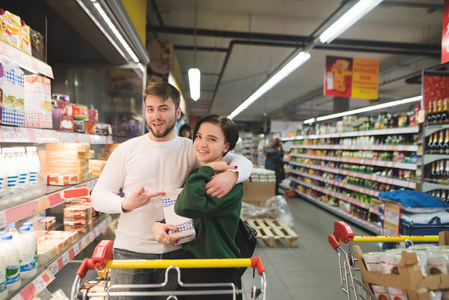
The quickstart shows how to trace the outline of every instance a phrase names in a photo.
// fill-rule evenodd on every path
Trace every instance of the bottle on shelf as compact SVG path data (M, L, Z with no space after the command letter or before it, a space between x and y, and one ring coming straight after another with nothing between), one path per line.
M430 171L428 177L429 175L429 179L434 180L436 180L437 175L436 174L436 169L435 162L432 162Z
M435 123L439 123L441 120L442 107L442 103L441 99L437 101L437 106L435 111L435 106L434 108L435 114L434 112L433 122Z
M432 149L433 151L434 142L435 138L435 134L431 134L429 137L427 145L427 150L431 151Z
M8 297L8 292L6 282L6 261L3 252L0 252L0 300L6 300L10 297Z
M6 171L2 150L0 147L0 199L3 199L6 187Z
M446 129L445 134L445 138L442 149L442 153L447 154L449 154L449 129Z
M35 276L37 271L36 268L35 255L37 247L36 241L30 231L30 227L22 226L20 229L20 234L17 240L16 245L17 245L20 257L20 272L21 278L26 279L31 278Z
M18 188L19 188L21 192L22 198L29 198L31 195L29 185L29 172L28 161L25 155L25 148L23 147L16 147L15 146L14 151L18 165L19 171Z
M439 168L439 172L438 181L441 183L446 183L447 181L445 166L445 162L444 160L440 160L439 163L440 164Z
M28 160L29 174L29 183L32 195L37 196L42 194L42 186L40 183L39 179L39 175L41 171L41 166L39 158L37 154L37 147L26 147L26 156Z
M18 187L19 169L16 159L14 155L14 150L11 148L3 148L4 156L4 165L5 165L7 185L3 199L3 204L7 204L12 202L21 201L21 196L20 191Z
M441 130L438 132L439 134L438 142L436 143L436 147L435 147L437 151L437 152L442 153L443 153L444 139L444 132L445 131Z
M21 281L19 263L19 252L16 246L13 241L13 236L9 233L7 233L3 235L2 234L1 239L0 247L2 254L3 252L5 256L6 270L6 283L8 292L14 292L18 290L21 285Z
M430 125L431 124L433 123L433 114L434 116L433 109L433 102L431 101L429 101L428 105L428 109L426 119L426 124Z
M441 114L441 118L440 122L445 123L447 123L449 120L449 115L448 104L449 98L444 98L443 101L443 108Z

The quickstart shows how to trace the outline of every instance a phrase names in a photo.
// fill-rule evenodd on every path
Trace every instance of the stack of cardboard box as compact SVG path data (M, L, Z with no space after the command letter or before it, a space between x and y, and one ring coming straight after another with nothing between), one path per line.
M92 227L93 221L96 215L96 213L88 199L89 198L79 198L81 199L74 200L70 203L67 203L64 209L64 217L63 222L65 231L70 231L85 232Z
M84 181L90 178L89 167L90 148L89 144L71 143L47 143L46 145L45 160L43 173L47 174L47 184L52 185L65 185L77 183Z

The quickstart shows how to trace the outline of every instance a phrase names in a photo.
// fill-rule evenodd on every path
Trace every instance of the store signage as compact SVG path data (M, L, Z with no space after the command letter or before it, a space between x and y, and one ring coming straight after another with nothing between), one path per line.
M382 234L385 236L398 236L399 234L400 220L400 215L401 209L400 205L386 202L385 204L384 211L384 217L383 230Z
M442 64L448 62L449 60L449 0L445 0L444 2L444 6L443 23L442 38L441 61Z
M324 90L324 95L327 96L344 97L348 98L352 97L356 98L373 99L378 99L379 60L328 56L326 58L326 64Z

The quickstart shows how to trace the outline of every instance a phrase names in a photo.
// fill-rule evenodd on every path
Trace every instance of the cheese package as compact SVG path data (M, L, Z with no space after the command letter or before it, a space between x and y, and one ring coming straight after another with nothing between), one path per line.
M25 92L24 85L24 73L17 64L0 55L0 71L0 88L2 91L2 107L0 120L2 124L17 126L25 126L25 120L24 97Z
M2 39L7 43L15 47L20 49L21 41L21 29L22 31L21 21L20 17L8 11L1 11L1 23Z
M41 128L52 128L52 111L50 95L51 93L51 84L49 79L45 77L37 75L25 75L25 126Z
M22 20L21 23L22 23L21 30L21 44L20 49L26 53L30 55L32 55L31 47L30 32L30 28L29 26L25 24L24 20Z
M173 231L168 231L168 234L175 237L179 237L178 244L186 243L196 238L196 234L192 219L187 218L177 215L174 210L174 206L176 202L177 197L182 190L183 189L178 189L167 192L162 198L162 202L165 218L166 223L170 225L175 226L179 228L179 230L175 232Z

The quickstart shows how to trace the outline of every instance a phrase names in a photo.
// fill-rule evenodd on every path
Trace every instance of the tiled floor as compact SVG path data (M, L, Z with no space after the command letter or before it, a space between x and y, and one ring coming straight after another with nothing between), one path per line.
M333 232L333 223L339 219L335 216L300 198L287 199L290 210L294 216L294 224L293 229L298 235L298 247L291 247L287 243L277 242L275 247L270 247L264 242L259 241L253 256L260 256L266 270L267 284L266 299L285 300L295 299L342 300L348 298L340 288L337 255L327 242L327 236ZM51 292L61 287L69 296L70 287L73 281L79 262L73 262L59 272L55 281L49 288ZM243 277L243 289L249 289L252 285L260 286L260 278L257 274L253 279L251 270L247 270ZM377 245L371 244L361 245L363 252L373 251L378 249ZM356 235L367 235L367 233L353 226ZM251 299L245 295L244 299Z
M347 298L340 286L337 255L327 242L327 236L333 232L333 223L339 219L335 216L302 199L294 198L288 200L289 207L295 218L293 230L298 234L298 247L292 247L287 244L277 242L276 247L268 247L266 243L258 241L254 256L260 256L266 270L267 282L267 299L288 300L293 299L329 299L338 300ZM252 278L252 274L247 271L243 278L243 288L248 288L254 284L258 285L260 277ZM378 246L373 244L360 245L363 252L378 250ZM368 233L353 226L356 235L367 235Z

